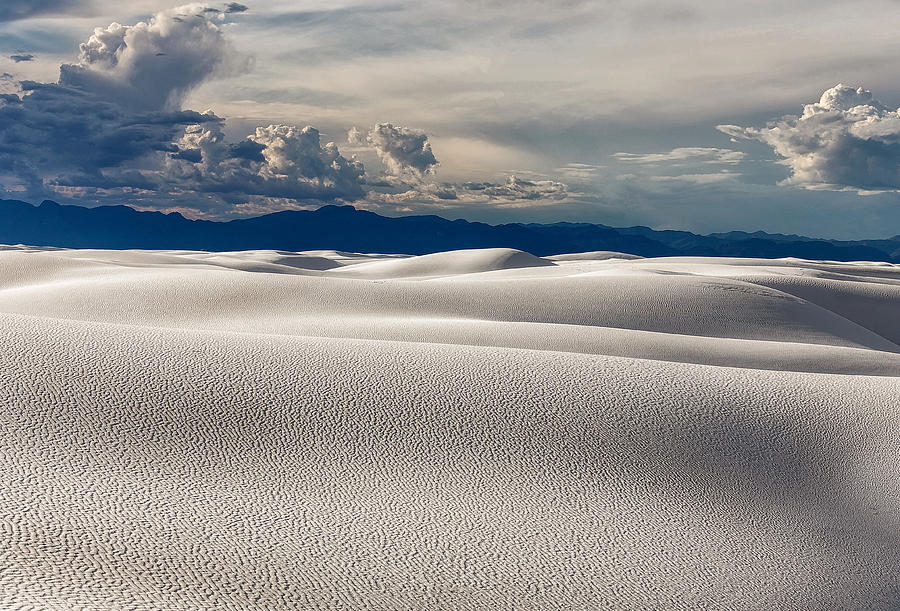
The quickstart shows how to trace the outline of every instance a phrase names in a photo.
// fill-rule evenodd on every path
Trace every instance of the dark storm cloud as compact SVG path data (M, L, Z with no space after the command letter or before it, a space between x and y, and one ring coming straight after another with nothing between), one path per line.
M136 113L127 111L117 104L88 92L58 84L48 84L25 81L21 85L24 95L20 100L17 96L8 97L0 109L0 165L8 169L30 167L29 175L37 176L44 172L66 171L72 169L92 174L103 167L113 167L151 152L173 150L172 140L187 125L218 119L211 115L201 115L193 111L151 111Z
M224 140L223 119L213 114L181 109L189 91L210 78L242 69L242 64L219 26L224 14L199 5L189 5L157 14L150 20L130 27L117 24L97 29L81 47L77 63L62 65L58 83L21 82L17 92L0 98L0 172L15 176L30 193L63 187L70 193L117 189L140 190L165 194L173 191L220 194L236 194L299 199L355 198L361 196L364 170L359 162L344 158L333 143L321 143L318 130L277 124L258 128L254 134L234 144Z
M106 28L97 28L88 41L81 45L78 64L61 65L59 83L21 82L21 99L7 98L0 110L0 166L40 183L47 174L72 172L96 176L102 169L116 167L154 152L176 150L172 143L187 125L220 120L215 116L180 110L180 101L189 90L210 76L224 60L227 49L218 27L204 18L189 24L173 21L185 11L175 10L159 14L152 21L132 27L114 24ZM172 57L171 63L155 55L162 49ZM186 7L198 16L197 7ZM186 69L182 66L201 59Z

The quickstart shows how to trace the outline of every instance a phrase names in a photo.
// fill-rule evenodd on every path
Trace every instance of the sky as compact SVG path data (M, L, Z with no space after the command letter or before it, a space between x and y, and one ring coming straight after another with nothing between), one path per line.
M0 197L91 206L115 204L180 213L192 218L225 219L339 203L390 215L430 214L496 223L571 221L710 232L741 229L849 239L900 235L900 85L894 66L900 43L894 24L900 19L898 0L673 2L630 0L421 0L414 3L277 0L186 4L148 0L4 0L0 8Z

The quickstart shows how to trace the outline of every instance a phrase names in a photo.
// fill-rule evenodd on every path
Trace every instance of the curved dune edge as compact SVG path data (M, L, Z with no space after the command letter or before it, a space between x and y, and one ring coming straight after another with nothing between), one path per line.
M81 609L636 609L896 608L900 599L900 485L896 327L886 313L900 283L892 266L819 262L675 259L562 261L555 265L486 270L479 268L414 276L350 278L343 269L405 258L327 253L222 253L16 250L0 251L0 568L0 608ZM318 257L336 265L303 273L270 271Z

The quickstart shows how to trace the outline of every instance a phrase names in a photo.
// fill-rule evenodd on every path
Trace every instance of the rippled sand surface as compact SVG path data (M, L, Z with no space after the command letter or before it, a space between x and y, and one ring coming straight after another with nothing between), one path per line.
M900 269L884 263L686 258L638 259L603 252L543 259L503 248L412 257L347 253L99 251L4 247L0 260L0 609L896 609L900 601Z

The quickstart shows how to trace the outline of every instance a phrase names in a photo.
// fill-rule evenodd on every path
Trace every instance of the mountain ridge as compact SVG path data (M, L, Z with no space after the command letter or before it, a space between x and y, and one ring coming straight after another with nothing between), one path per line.
M797 257L806 259L900 261L900 237L850 241L810 238L805 236L736 231L703 235L677 230L657 230L641 226L618 228L600 224L562 222L549 224L527 223L488 224L460 219L451 220L435 215L387 217L351 206L326 205L316 210L287 210L255 217L218 221L188 219L177 212L140 211L125 205L88 208L45 200L38 205L18 200L0 200L0 243L77 248L126 249L171 249L220 251L266 249L294 251L325 249L419 255L457 249L502 247L515 248L539 256L601 250L616 251L648 257L665 256L719 256L765 258Z

